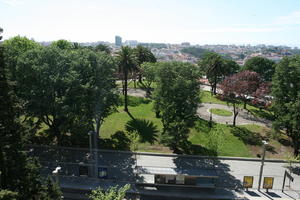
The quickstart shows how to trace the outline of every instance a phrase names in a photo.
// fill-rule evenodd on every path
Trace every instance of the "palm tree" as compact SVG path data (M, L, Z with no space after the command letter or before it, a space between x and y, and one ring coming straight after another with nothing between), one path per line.
M134 57L133 49L128 46L124 46L120 49L122 50L118 52L117 60L118 58L119 73L123 73L124 83L124 111L129 112L128 109L127 87L127 81L129 72L131 72L137 69L137 65L135 55Z

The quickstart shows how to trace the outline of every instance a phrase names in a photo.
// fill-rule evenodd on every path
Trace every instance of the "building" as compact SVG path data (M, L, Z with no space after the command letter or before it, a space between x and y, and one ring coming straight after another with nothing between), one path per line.
M115 36L115 45L118 46L122 46L122 38L119 36Z
M131 47L136 47L138 45L138 41L136 40L126 40L125 43L125 45L127 45Z

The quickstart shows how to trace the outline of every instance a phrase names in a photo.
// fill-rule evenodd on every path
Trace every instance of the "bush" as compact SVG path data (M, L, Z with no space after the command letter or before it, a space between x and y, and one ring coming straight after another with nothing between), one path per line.
M17 200L18 194L17 192L13 192L8 190L0 190L0 200Z

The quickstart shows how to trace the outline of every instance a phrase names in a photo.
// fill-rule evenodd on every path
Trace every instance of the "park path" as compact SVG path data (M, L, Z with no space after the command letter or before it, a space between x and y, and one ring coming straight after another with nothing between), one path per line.
M127 94L130 96L141 97L145 98L146 96L146 91L145 91L141 89L135 88L137 89L129 88L128 87ZM118 88L119 92L122 93L122 88Z
M256 124L262 126L271 127L272 125L271 121L264 119L263 119L256 117L247 111L248 110L241 109L236 119L236 125L252 124ZM208 109L215 108L224 109L232 112L233 111L233 107L228 105L214 104L207 103L203 103L201 104L200 104L197 110L197 112L198 116L206 120L210 120L210 116L211 114ZM233 122L233 116L221 116L213 114L212 115L212 121L219 123L226 124L232 124Z

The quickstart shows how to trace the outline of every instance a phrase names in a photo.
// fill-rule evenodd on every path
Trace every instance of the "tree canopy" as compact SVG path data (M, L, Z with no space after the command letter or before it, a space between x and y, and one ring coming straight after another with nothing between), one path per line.
M278 129L282 129L286 130L286 134L292 139L294 150L294 154L296 157L299 153L300 145L300 90L300 56L298 55L296 56L283 58L276 66L274 77L272 83L272 96L274 97L273 102L273 107L276 118L275 122L273 123L274 127Z
M255 57L248 59L242 68L242 70L248 70L256 72L260 75L263 80L268 82L272 81L272 76L274 75L275 69L275 62L266 58L262 57Z
M1 198L14 199L50 199L50 196L54 193L59 194L58 188L51 190L52 192L48 191L48 185L44 184L39 173L39 165L36 159L28 157L24 150L24 146L28 141L29 130L22 125L20 121L20 108L17 99L10 81L8 80L6 75L8 71L6 68L7 67L6 58L4 52L5 48L0 44L0 91L1 89L0 98L0 143L0 194ZM61 199L59 195L56 200Z
M117 102L117 95L115 81L113 75L116 69L116 66L112 57L104 53L97 53L88 49L70 49L67 41L59 41L50 46L44 47L39 46L34 47L20 54L15 60L16 66L11 66L14 76L13 80L17 83L16 93L24 110L25 121L29 121L35 125L38 130L44 123L47 127L42 136L49 138L43 142L65 145L78 145L83 146L87 144L87 132L94 129L94 122L96 122L95 132L99 133L100 124L106 116L110 114ZM12 59L15 45L9 46L10 43L15 44L14 40L20 40L19 38L13 38L5 44L10 50L9 54L9 60ZM20 38L22 42L32 44L25 38ZM55 45L60 43L64 45Z
M133 71L138 69L138 65L133 49L128 46L122 46L121 50L118 53L117 59L119 72L123 74L124 86L124 96L125 94L124 103L124 110L127 112L129 112L128 107L127 86L128 78L129 73Z
M199 85L198 81L200 73L197 67L191 64L176 62L168 62L164 63L160 63L157 73L157 87L154 92L155 108L156 112L160 112L163 125L163 135L165 143L171 147L175 151L184 151L188 143L187 139L189 131L189 127L194 121L199 99Z

